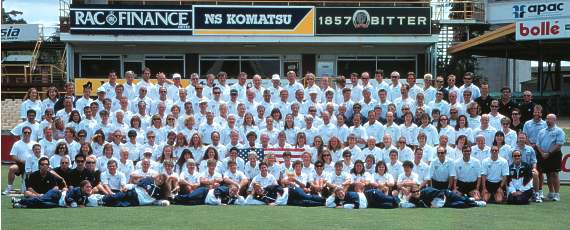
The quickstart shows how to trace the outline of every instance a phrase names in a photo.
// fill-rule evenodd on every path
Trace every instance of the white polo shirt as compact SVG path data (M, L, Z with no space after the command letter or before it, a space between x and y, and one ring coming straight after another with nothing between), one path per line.
M449 177L454 177L455 175L454 162L450 160L446 159L443 163L438 159L434 159L431 163L429 173L430 171L430 176L431 180L437 181L440 182L444 182L449 180Z
M483 160L481 168L482 166L481 174L487 176L486 180L493 183L497 183L501 181L503 176L508 176L509 174L509 166L507 160L499 156L497 160L493 160L489 157Z
M101 181L104 185L108 185L112 190L117 190L121 189L121 186L126 186L127 182L125 174L117 170L113 176L109 171L108 171L101 173Z
M470 158L468 162L465 162L462 158L455 161L454 166L455 166L456 178L458 181L467 182L475 182L481 175L481 166L480 161L474 158Z

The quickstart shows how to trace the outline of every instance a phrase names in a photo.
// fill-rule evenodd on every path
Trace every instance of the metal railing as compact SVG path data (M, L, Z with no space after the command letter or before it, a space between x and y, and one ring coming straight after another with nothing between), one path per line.
M2 72L1 80L2 84L7 87L14 86L25 87L23 86L43 85L47 86L64 81L65 81L65 71L56 65L50 64L37 64L33 70L30 65L26 64L1 64Z

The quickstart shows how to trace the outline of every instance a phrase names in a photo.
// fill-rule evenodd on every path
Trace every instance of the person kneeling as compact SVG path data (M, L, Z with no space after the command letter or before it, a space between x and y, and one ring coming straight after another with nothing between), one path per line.
M509 168L509 181L507 189L507 203L512 204L528 204L533 194L532 167L526 163L521 161L521 153L518 149L512 152L513 162Z

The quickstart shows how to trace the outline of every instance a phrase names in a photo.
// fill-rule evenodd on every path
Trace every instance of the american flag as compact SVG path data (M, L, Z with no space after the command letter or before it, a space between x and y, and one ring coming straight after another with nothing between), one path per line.
M243 159L246 163L248 161L247 157L250 151L255 151L258 157L258 161L262 161L264 159L264 155L270 153L275 155L276 159L277 162L282 163L283 161L283 153L287 151L291 152L291 161L300 160L301 160L304 149L286 148L264 148L266 149L260 148L246 148L244 149L238 149L238 156Z
M251 151L255 151L257 155L257 159L259 163L260 162L264 159L264 149L262 148L245 148L241 149L238 149L238 157L242 158L245 162L248 162L248 155Z

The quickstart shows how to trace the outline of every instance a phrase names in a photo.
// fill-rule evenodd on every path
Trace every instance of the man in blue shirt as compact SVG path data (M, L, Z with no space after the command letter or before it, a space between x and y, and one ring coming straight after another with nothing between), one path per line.
M543 172L547 174L547 183L549 188L549 192L547 199L554 201L559 201L560 197L559 190L560 186L559 173L561 170L561 160L562 158L561 147L565 140L565 133L556 125L557 119L556 114L548 114L546 119L547 127L544 129L540 130L537 136L537 148L543 160Z

